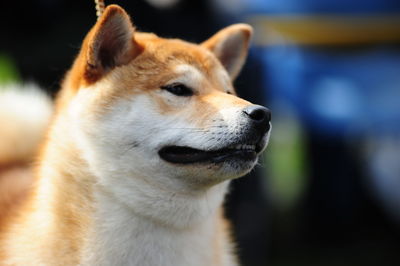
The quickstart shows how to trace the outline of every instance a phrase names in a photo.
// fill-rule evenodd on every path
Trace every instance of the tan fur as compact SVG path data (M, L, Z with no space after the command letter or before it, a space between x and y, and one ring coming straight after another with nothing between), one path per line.
M0 199L0 265L76 265L93 263L92 252L100 243L91 240L95 234L100 198L113 199L115 195L102 185L88 159L91 153L75 134L73 127L77 124L73 117L74 112L81 107L79 100L89 94L91 99L85 103L85 119L97 123L109 114L110 110L123 100L129 101L143 95L152 98L158 112L166 116L179 117L196 128L211 128L210 116L218 120L218 112L229 107L244 108L250 103L226 92L235 93L230 80L236 77L247 53L248 40L252 29L245 25L232 26L201 45L196 45L174 39L164 39L149 33L137 33L131 28L129 18L121 8L113 5L108 7L102 17L85 38L81 51L71 69L67 74L56 102L56 114L48 133L48 138L40 153L34 181L28 178L19 176L26 176L27 168L11 167L4 169L0 178L0 192L7 190L8 194ZM228 229L221 206L216 213L210 209L211 217L208 221L211 231L209 247L213 266L231 266L236 264ZM175 78L183 78L174 70L179 66L192 66L196 71L189 75L199 75L199 80L195 81L195 99L189 108L182 109L185 99L172 103L161 96L159 88ZM185 186L172 196L176 198L183 197L197 198L205 189L220 190L222 199L223 193L225 180L205 180L194 185L199 187L192 191L184 192L189 186ZM227 45L231 48L238 49L238 65L234 65L228 75L222 69L233 62L225 62L221 42L234 42L238 40L244 43L243 47ZM173 226L168 224L177 235L189 233L197 226L191 225ZM168 184L164 187L152 181L137 179L146 187L168 191ZM85 134L94 139L98 138L92 130L85 124ZM189 167L189 172L195 173L199 169ZM121 31L115 39L111 34L116 31ZM19 161L13 158L10 163Z
M14 165L16 166L3 167L0 171L1 172L0 179L0 229L5 222L5 218L9 216L11 212L15 211L18 207L18 206L24 199L29 189L32 182L32 175L31 170L29 167L21 165Z

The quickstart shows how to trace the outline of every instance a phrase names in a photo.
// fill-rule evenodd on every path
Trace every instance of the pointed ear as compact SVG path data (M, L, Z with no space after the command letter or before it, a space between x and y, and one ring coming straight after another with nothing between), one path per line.
M133 59L140 53L141 49L134 39L134 28L128 15L122 8L116 5L109 5L105 10L101 17L85 38L81 51L80 59L84 65L84 77L88 83L97 81L101 77L107 72L115 67L129 63Z
M246 24L235 24L221 30L209 39L201 44L204 48L205 47L213 52L228 72L232 80L236 78L240 71L244 63L247 56L249 43L252 35L253 30L251 26Z

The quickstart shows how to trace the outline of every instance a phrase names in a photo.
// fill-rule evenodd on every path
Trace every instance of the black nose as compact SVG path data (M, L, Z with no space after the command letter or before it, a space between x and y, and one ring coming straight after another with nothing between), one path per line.
M250 118L255 128L263 133L269 130L270 126L269 127L269 123L271 120L271 112L269 109L259 105L251 105L243 109L243 113L249 118Z

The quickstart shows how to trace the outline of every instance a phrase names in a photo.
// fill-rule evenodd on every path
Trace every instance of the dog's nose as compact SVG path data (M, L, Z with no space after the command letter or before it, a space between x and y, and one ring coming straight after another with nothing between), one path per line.
M250 118L253 123L254 127L258 130L264 133L265 132L269 130L270 126L271 116L271 112L269 109L259 105L251 105L243 109L243 113L249 118Z

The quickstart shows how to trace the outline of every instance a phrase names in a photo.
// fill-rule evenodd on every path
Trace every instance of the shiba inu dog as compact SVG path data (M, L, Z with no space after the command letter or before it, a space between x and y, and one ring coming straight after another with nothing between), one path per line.
M164 39L150 33L136 32L127 13L117 5L110 5L85 38L80 52L64 81L55 105L55 113L47 133L46 141L40 149L32 185L20 200L0 218L0 265L112 265L227 266L238 265L221 206L230 180L245 175L254 167L269 138L271 114L268 109L251 103L236 96L232 84L244 63L252 30L248 25L238 24L227 27L199 45L176 39ZM1 141L9 141L0 133Z

